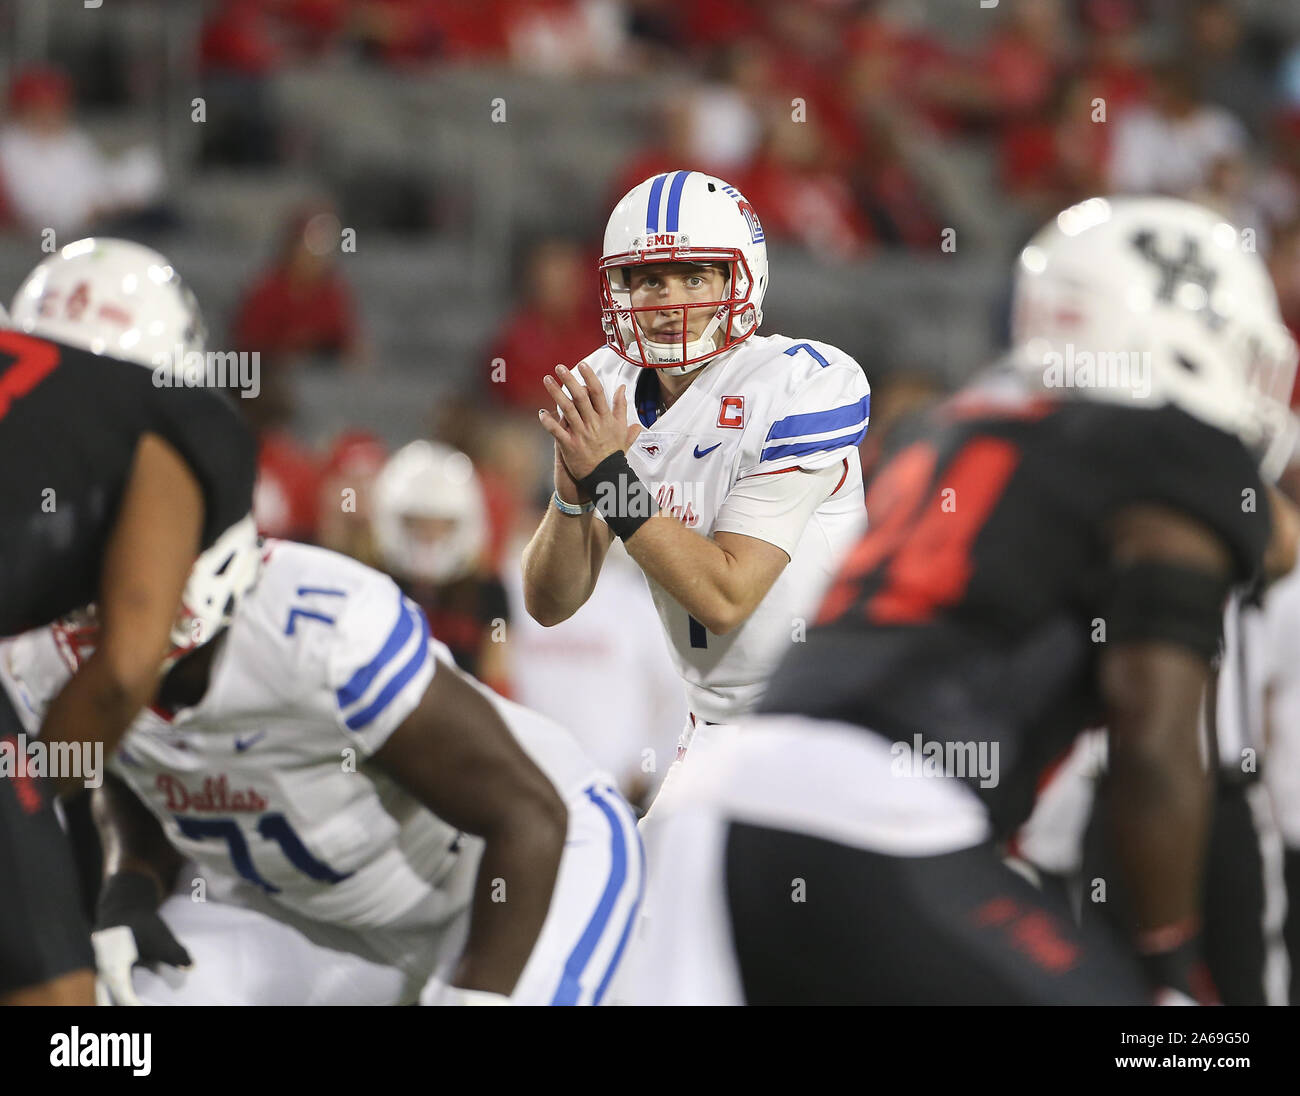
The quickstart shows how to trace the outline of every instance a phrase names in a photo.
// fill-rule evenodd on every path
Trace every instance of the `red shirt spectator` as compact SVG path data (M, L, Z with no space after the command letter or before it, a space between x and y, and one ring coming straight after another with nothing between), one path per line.
M1010 191L1039 200L1042 208L1035 211L1042 216L1104 189L1107 165L1109 161L1111 126L1092 121L1092 101L1099 93L1092 80L1079 79L1061 88L1057 103L1049 116L1008 126L1001 142L1000 150L1002 179Z
M878 130L871 147L862 160L858 186L859 204L864 207L862 214L855 213L855 219L863 223L864 231L875 236L877 240L888 245L926 250L934 248L941 235L943 220L935 203L903 159L898 148L898 137Z
M349 430L336 438L322 464L316 497L318 501L316 539L322 546L340 552L371 566L379 566L371 525L374 480L388 458L387 448L380 439L364 430Z
M525 306L511 316L491 351L492 359L504 363L502 380L492 385L492 393L502 402L517 409L533 411L549 403L541 379L559 363L571 367L601 345L603 340L598 309L584 309L570 317L549 316L535 307Z
M281 255L242 298L232 335L240 350L256 351L272 361L301 354L353 358L361 354L351 291L332 261L340 240L338 218L322 207L314 206L293 218Z
M685 40L693 47L727 46L740 39L753 37L757 28L754 7L748 0L672 0L679 13L678 18Z
M596 260L588 258L576 244L565 241L550 241L537 248L529 258L525 301L508 319L489 352L488 389L491 396L503 404L535 415L538 408L549 404L541 379L559 363L570 367L602 345Z
M203 24L199 40L200 68L230 71L256 76L268 73L280 59L269 20L267 0L228 0L216 8Z
M1108 122L1126 109L1146 99L1151 91L1149 76L1144 66L1142 41L1139 35L1140 13L1132 0L1087 0L1082 9L1081 14L1087 36L1086 55L1082 74L1094 89L1094 95L1105 100Z
M436 24L442 56L452 60L468 59L500 58L505 56L507 47L507 11L501 0L444 0L436 6Z
M274 431L264 433L260 440L257 479L254 494L254 516L259 531L263 535L293 540L312 541L316 531L320 472L315 456L286 433Z
M961 128L958 113L934 92L944 87L964 64L947 44L922 28L898 25L884 13L873 11L860 16L848 29L845 38L848 54L845 101L855 103L861 109L915 112L936 132L942 134L954 133Z
M311 353L340 354L354 341L356 332L350 291L337 274L318 282L298 282L286 268L278 267L265 273L254 285L243 300L235 326L235 338L239 346L259 351L268 356L302 352Z
M1060 68L1058 57L1045 43L1022 33L1009 32L997 35L989 44L982 59L982 69L993 97L995 113L1014 117L1032 113L1046 107Z
M873 239L873 232L858 206L845 176L827 166L823 154L824 145L818 125L811 117L804 124L773 127L763 154L737 185L756 209L769 239L786 238L829 257L845 259L855 257L868 248Z

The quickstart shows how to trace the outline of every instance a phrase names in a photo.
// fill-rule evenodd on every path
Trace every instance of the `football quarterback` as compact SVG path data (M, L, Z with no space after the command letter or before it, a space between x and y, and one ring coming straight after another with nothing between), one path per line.
M854 358L823 342L758 334L769 279L765 235L756 211L735 187L703 171L679 170L645 180L619 201L608 221L599 271L605 344L571 370L561 366L544 384L556 407L539 414L556 445L553 504L524 552L524 592L529 614L546 626L568 618L589 598L610 543L618 536L644 573L686 692L690 716L679 743L678 760L721 739L729 723L755 707L779 658L803 633L832 568L865 523L858 446L869 424L869 385ZM659 794L669 794L678 761Z

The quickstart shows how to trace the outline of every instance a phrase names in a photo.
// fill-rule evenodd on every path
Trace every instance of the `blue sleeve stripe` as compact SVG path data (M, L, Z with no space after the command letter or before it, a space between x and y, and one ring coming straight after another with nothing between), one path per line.
M847 446L855 446L861 442L868 430L865 422L859 430L828 439L769 447L762 451L759 461L764 461L802 455L817 452L828 451Z
M646 230L651 233L658 232L659 216L659 209L664 185L667 178L667 174L656 177L652 185L648 202L646 222Z
M362 697L376 676L401 649L406 643L413 629L414 623L403 599L399 594L399 616L383 647L371 661L357 670L347 682L337 690L337 697L340 708L347 708Z
M860 424L869 415L870 399L868 394L855 403L828 410L790 415L775 422L767 434L765 441L823 433Z
M674 177L669 191L665 231L673 234L679 230L679 213L681 197L686 179L693 172L687 171L680 171Z
M393 676L371 704L346 719L345 723L350 730L357 731L369 724L379 715L421 669L428 657L429 626L423 613L416 609L411 609L412 614L419 618L421 633L416 649L405 665Z

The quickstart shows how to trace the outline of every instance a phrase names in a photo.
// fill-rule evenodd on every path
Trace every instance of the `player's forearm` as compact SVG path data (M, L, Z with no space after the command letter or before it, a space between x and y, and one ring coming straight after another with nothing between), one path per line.
M1196 916L1209 813L1209 782L1195 750L1171 751L1132 743L1116 748L1117 739L1112 736L1108 784L1108 821L1119 866L1130 893L1139 932L1145 933L1186 922Z
M103 851L103 875L105 879L119 872L130 871L148 875L158 884L160 898L171 892L182 858L168 841L158 821L120 780L110 774L92 794L92 814Z
M592 541L601 533L594 527L597 520L591 513L580 517L564 515L551 506L524 551L522 561L525 606L530 616L544 626L549 627L568 619L586 602L594 587L598 570Z
M460 988L511 995L535 945L549 911L567 832L567 813L560 803L558 812L540 804L536 809L518 810L507 826L488 836L479 866L468 940L452 982Z
M41 739L47 743L103 743L103 759L111 755L135 716L156 692L161 664L161 655L151 671L146 672L141 665L131 670L115 663L102 646L88 659L50 704L41 727ZM69 794L83 786L87 775L51 774L60 794Z
M670 516L660 514L650 519L626 541L626 549L643 571L660 585L693 617L716 636L726 634L743 622L757 605L756 587L736 564L734 558L713 540L692 531Z

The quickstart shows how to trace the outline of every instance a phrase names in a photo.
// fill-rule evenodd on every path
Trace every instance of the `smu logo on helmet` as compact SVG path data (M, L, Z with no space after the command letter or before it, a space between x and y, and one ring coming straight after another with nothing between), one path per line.
M748 201L733 186L723 186L723 192L734 199L749 228L752 243L764 242L765 238L764 231L756 212Z
M662 247L674 247L677 243L677 238L676 234L667 233L669 234L652 234L647 236L645 242L646 249Z

